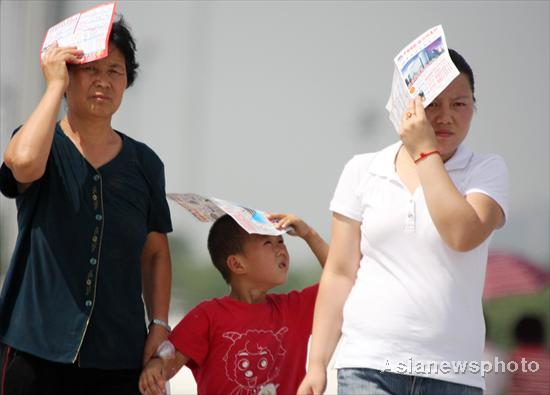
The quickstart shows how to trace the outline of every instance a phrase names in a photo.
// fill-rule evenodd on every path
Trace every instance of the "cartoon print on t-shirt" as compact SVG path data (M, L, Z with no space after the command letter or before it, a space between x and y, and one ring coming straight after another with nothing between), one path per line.
M227 378L238 385L230 395L276 395L276 390L279 384L275 384L272 380L279 375L281 360L286 353L282 343L282 335L288 331L288 327L283 327L276 332L267 330L248 330L244 333L230 331L223 334L224 338L230 339L232 343L224 357Z

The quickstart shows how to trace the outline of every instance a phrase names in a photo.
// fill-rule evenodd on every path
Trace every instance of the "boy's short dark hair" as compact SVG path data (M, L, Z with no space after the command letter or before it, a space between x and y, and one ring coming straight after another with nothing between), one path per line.
M109 39L109 43L114 45L118 48L125 58L125 62L127 79L127 88L133 84L136 78L139 65L136 60L135 54L136 50L136 46L135 41L131 33L122 16L117 21L113 22Z
M242 253L244 252L244 246L246 241L250 236L230 215L226 214L216 220L210 229L209 233L207 246L214 266L219 270L226 283L230 283L230 272L227 266L227 258L231 255Z

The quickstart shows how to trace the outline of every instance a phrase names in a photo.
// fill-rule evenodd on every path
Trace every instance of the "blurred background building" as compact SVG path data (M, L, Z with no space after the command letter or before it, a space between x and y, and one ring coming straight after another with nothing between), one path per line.
M470 62L476 77L477 110L466 144L479 153L492 152L503 155L509 167L511 183L510 216L506 227L495 233L492 246L528 260L546 272L550 265L550 125L549 120L550 2L543 1L131 1L120 0L116 10L126 18L137 40L140 73L114 120L114 127L151 146L166 164L167 192L192 192L234 201L254 208L298 213L327 239L331 238L328 205L343 165L354 154L377 150L398 139L383 107L390 93L394 55L416 36L439 23L443 25L449 47L457 49ZM4 0L0 2L0 144L3 152L13 130L27 118L45 90L37 56L47 29L58 21L104 1ZM175 271L173 309L181 313L201 299L225 293L224 283L210 266L206 250L208 226L195 220L178 205L171 204L174 232L170 237ZM0 197L0 285L17 235L15 202ZM294 266L289 288L317 280L320 271L304 243L288 240ZM497 321L491 328L504 346L511 346L511 334L497 323L509 310L510 302L489 301L488 318ZM548 306L549 291L546 286L518 302L518 313Z

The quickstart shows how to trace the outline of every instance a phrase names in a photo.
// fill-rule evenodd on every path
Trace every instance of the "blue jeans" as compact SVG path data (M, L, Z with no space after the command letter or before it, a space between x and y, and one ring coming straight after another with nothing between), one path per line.
M413 376L381 371L367 368L344 368L338 370L338 395L345 395L429 395L481 395L483 390L481 388L434 379L425 377Z

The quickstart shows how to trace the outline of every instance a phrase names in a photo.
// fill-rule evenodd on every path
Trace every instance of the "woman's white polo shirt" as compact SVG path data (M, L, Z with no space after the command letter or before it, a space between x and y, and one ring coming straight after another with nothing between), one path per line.
M469 252L458 252L450 249L441 239L430 217L421 185L411 194L398 177L395 170L395 157L402 143L398 142L378 152L354 156L345 166L330 204L330 210L361 222L361 259L357 280L344 307L343 339L336 357L336 367L363 367L434 378L483 388L484 384L480 369L476 372L475 362L481 362L484 340L484 325L481 300L490 238ZM461 144L453 157L445 163L445 168L459 191L464 195L479 193L487 195L498 203L507 218L508 208L508 172L503 159L496 155L477 155Z

